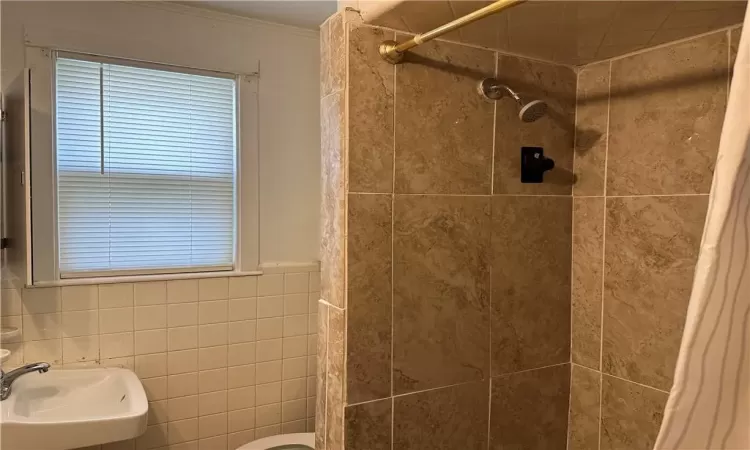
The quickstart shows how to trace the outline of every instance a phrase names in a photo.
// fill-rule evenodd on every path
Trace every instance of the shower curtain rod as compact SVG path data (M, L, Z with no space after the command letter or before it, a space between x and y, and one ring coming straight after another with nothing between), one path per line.
M434 39L442 35L498 12L524 2L528 0L500 0L432 30L415 36L409 40L401 43L391 40L387 40L381 43L379 47L380 55L387 61L392 64L397 64L402 61L406 51L419 45Z

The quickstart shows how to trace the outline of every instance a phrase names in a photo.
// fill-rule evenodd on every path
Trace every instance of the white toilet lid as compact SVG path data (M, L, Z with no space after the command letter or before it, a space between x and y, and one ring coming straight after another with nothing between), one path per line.
M285 434L272 436L254 441L240 447L238 450L314 450L315 444L314 433L294 433L292 434Z

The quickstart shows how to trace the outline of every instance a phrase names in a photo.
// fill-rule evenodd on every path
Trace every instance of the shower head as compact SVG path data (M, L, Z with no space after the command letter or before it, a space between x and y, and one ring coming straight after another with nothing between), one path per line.
M531 100L521 107L519 113L519 117L521 121L529 123L535 121L539 119L546 114L547 110L547 105L544 101L538 100Z
M498 82L497 80L489 78L480 82L478 89L480 94L485 98L491 100L498 100L504 97L508 96L515 100L519 108L519 119L524 122L530 123L539 119L545 115L547 111L547 103L538 99L525 99L511 88Z

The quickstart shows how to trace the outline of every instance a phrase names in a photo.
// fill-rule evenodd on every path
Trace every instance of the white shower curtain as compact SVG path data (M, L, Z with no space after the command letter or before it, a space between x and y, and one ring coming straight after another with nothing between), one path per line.
M739 46L711 192L707 217L673 386L665 411L665 415L655 449L702 449L750 449L750 15L746 14L742 37Z

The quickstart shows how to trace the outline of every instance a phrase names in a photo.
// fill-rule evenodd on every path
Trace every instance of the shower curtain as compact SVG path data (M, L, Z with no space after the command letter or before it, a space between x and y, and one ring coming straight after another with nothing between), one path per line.
M655 448L661 449L750 449L750 15L746 14L732 81L727 110L722 132L704 232L673 386Z

